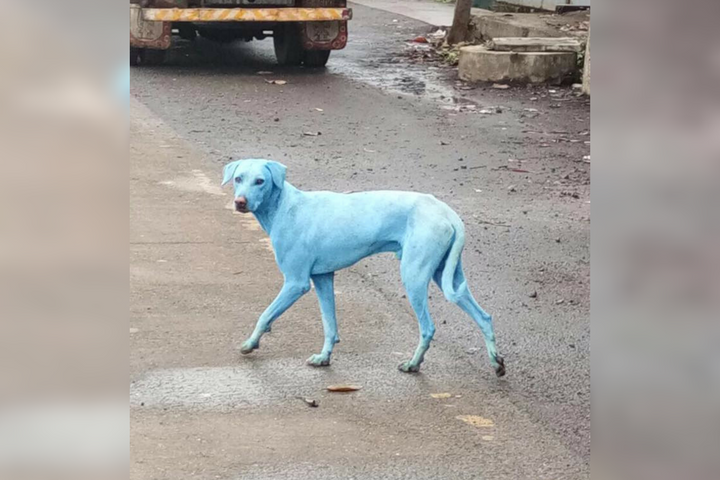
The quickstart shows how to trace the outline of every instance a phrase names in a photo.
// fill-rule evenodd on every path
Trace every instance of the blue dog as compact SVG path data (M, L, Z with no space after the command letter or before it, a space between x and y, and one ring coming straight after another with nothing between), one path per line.
M419 322L420 340L413 357L399 366L402 372L417 372L434 336L435 326L428 310L428 288L431 278L437 283L448 300L456 304L476 321L483 333L490 360L498 377L505 374L504 362L496 348L491 316L480 307L469 290L461 266L461 254L464 244L464 227L460 218L449 206L430 195L396 191L380 191L343 194L328 192L307 192L299 190L286 181L286 167L278 162L259 159L233 161L224 167L223 185L234 181L235 210L244 213L251 212L270 237L279 267L284 276L284 284L279 294L260 317L252 335L242 344L241 353L248 354L258 348L262 335L270 330L273 322L311 288L310 281L314 283L321 308L324 331L324 344L321 353L311 356L306 362L313 366L328 366L334 346L338 341L334 294L334 272L352 265L365 257L382 252L394 252L401 261L401 274L408 298Z

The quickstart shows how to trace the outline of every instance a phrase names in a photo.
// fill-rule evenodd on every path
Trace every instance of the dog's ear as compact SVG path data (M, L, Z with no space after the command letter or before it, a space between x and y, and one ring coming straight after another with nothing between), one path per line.
M282 189L285 181L287 167L282 164L278 162L272 161L268 161L265 166L269 170L274 184L277 188Z
M240 161L239 160L228 163L224 168L223 175L223 179L221 185L222 187L232 180L235 172Z

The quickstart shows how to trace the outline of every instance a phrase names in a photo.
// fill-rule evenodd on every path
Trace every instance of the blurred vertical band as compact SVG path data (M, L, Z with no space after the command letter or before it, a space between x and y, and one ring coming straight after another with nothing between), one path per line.
M126 108L129 95L127 3L115 1L66 0L58 1L27 0L23 2L3 2L0 17L0 287L0 449L0 478L127 478L128 455L127 360L128 271L127 266L128 210L127 123Z
M628 479L720 479L720 295L720 71L720 3L715 0L675 1L665 0L615 1L593 1L593 65L592 106L593 138L592 310L593 474L595 478Z

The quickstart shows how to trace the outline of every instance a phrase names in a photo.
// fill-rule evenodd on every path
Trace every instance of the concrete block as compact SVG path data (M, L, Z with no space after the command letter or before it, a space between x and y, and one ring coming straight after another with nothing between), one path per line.
M474 15L471 20L470 27L471 36L473 41L484 41L500 37L561 37L568 36L556 28L550 26L539 16L530 14L526 15L508 15L497 14L493 15Z
M591 75L590 45L590 34L589 32L586 47L586 51L584 61L584 66L582 88L583 93L590 95Z
M459 75L462 80L469 81L474 81L548 83L559 83L576 72L576 54L572 52L503 52L491 51L482 46L468 46L460 48L459 63Z
M577 39L568 37L551 38L533 37L502 37L490 40L487 45L488 49L494 51L529 52L573 52L578 53L582 51L582 44Z

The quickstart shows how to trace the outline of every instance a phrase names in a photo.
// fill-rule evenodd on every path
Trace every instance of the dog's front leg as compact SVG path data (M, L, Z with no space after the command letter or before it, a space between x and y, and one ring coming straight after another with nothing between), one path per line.
M312 278L320 305L324 332L324 344L321 353L313 355L307 360L308 364L315 367L326 366L330 365L330 359L335 343L339 342L336 317L334 291L334 273L327 273L329 274L313 275Z
M259 318L254 331L250 338L242 344L240 352L243 354L248 354L259 347L260 339L265 332L269 330L270 325L302 296L310 290L310 286L309 279L302 281L288 281L287 278L281 290L275 299Z

